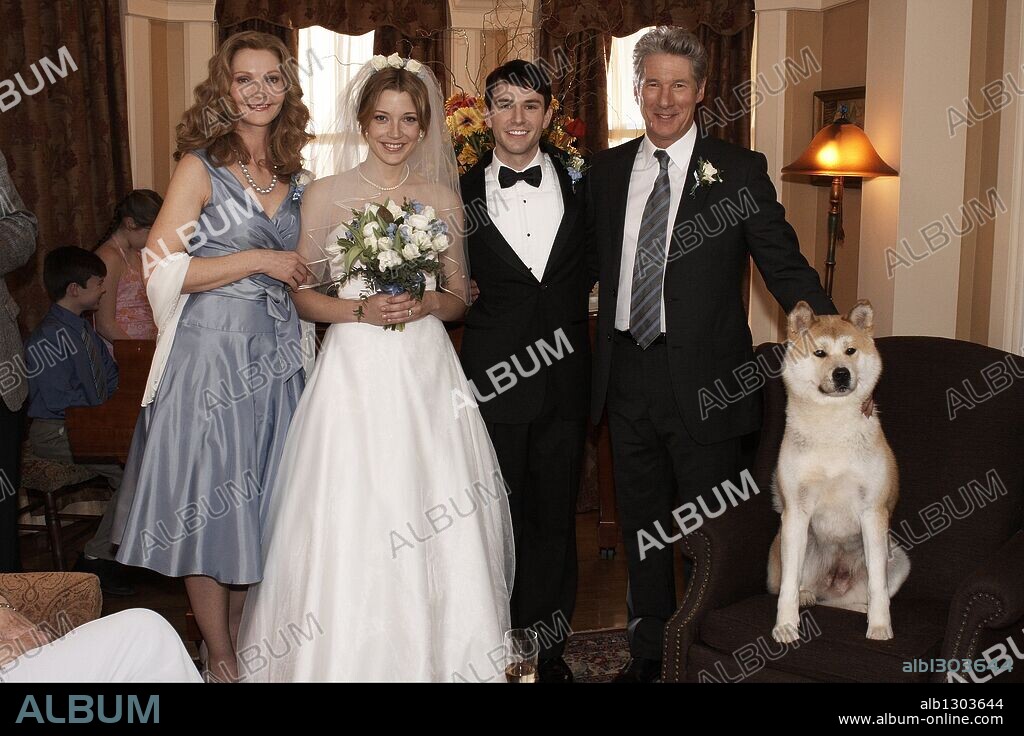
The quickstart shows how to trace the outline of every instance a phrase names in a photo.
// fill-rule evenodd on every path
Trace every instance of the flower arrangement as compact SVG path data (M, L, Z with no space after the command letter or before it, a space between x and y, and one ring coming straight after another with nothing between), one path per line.
M494 148L494 139L491 130L484 122L487 114L484 97L457 93L448 98L445 104L446 123L452 138L461 174L473 167L485 153ZM541 137L557 150L574 186L581 180L585 169L585 162L576 141L586 133L585 123L578 118L573 118L562 111L559 101L553 98L551 104L554 111L551 123Z
M439 257L450 245L447 223L438 218L433 207L422 205L419 201L405 199L401 206L389 199L382 203L368 203L361 209L355 209L344 233L336 242L326 246L325 251L341 275L333 282L337 288L358 274L378 293L398 294L406 291L422 300L428 273L443 279L442 265ZM385 326L385 330L404 330L404 324ZM355 311L359 318L363 318L363 305Z

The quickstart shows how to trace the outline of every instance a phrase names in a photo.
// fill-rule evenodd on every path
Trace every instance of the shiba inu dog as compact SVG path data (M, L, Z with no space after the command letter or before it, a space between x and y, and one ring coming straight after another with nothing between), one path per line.
M909 575L910 562L903 548L889 545L889 522L898 497L898 468L875 412L863 412L883 369L872 337L873 309L868 301L859 301L847 316L816 316L806 302L800 301L789 315L787 352L782 375L787 392L787 421L775 473L773 493L774 508L782 515L780 530L771 547L768 565L768 590L779 595L774 640L785 643L798 639L799 607L820 604L867 613L867 639L891 639L890 600Z

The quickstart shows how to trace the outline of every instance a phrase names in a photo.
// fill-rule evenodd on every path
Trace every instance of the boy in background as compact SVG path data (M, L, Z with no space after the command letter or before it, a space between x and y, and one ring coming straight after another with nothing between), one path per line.
M104 403L118 387L118 368L111 354L83 313L95 310L104 292L105 265L99 257L78 247L56 248L45 257L43 282L53 304L26 344L29 390L28 415L32 420L28 438L33 452L41 458L75 464L64 424L66 408L78 406L94 406ZM130 595L134 592L121 565L115 561L110 539L117 492L124 472L120 465L99 465L85 464L86 468L106 478L114 492L95 536L87 544L74 569L95 574L100 578L102 591L110 595Z

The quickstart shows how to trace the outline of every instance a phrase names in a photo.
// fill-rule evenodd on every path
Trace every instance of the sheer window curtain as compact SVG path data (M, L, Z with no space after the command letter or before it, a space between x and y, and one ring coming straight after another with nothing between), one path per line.
M319 26L314 26L298 30L298 58L301 66L300 81L303 89L305 102L311 113L312 127L318 137L304 149L303 154L307 167L313 167L318 160L326 164L328 157L316 156L317 148L335 143L337 135L329 133L338 114L337 103L344 89L361 67L373 55L374 31L358 36L339 34ZM334 172L313 170L314 175L318 178Z
M651 27L646 27L629 36L612 40L611 53L608 70L607 96L608 116L608 146L613 147L639 136L644 132L644 124L639 105L635 99L633 88L633 68L632 51L637 42Z

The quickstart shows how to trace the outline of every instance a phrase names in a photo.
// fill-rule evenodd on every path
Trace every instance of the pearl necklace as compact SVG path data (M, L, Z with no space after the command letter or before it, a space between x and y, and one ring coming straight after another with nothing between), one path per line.
M401 181L397 184L393 186L387 187L382 186L368 179L361 171L361 165L357 170L358 174L363 180L365 182L376 188L381 192L392 191L396 190L404 184L408 178L411 172L410 168L407 163L405 173Z
M276 186L278 179L276 175L273 176L272 181L268 187L264 188L259 187L254 180L245 164L239 159L238 163L243 174L253 190L260 194L265 195L270 194Z

